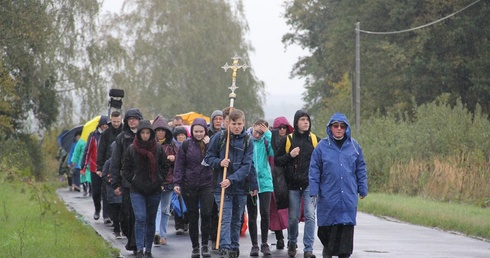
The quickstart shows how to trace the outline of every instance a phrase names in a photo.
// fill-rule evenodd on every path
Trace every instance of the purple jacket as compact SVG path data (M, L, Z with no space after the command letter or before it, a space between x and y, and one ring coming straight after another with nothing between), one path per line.
M205 120L201 118L196 118L193 122L191 128L191 137L187 139L188 143L186 152L184 149L184 143L180 146L176 157L173 182L174 182L175 186L179 186L186 189L198 189L206 187L213 187L213 176L211 168L201 164L205 156L208 145L206 144L204 150L201 150L200 143L193 135L193 127L200 124L204 129L206 136L207 134L207 125Z

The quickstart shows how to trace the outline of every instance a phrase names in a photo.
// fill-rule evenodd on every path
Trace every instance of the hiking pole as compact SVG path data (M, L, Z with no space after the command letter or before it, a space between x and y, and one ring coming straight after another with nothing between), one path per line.
M242 58L236 55L232 58L233 62L231 66L226 63L222 67L226 72L229 68L233 71L232 76L232 85L228 88L232 91L229 95L230 103L230 114L233 110L234 106L234 101L236 98L235 90L239 87L236 86L236 75L238 69L242 68L244 72L249 65L244 64L239 66L238 61ZM220 238L223 208L224 206L225 188L222 188L221 191L219 213L217 233L216 244L215 249L219 249ZM230 133L230 128L228 122L227 129L227 134L225 152L225 159L228 159L229 155ZM224 167L223 172L223 181L227 178L227 167Z

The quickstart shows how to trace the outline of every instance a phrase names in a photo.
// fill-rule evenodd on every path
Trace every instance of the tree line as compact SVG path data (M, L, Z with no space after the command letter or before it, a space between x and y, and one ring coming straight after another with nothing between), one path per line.
M306 91L304 97L307 107L314 114L333 113L336 109L351 114L351 86L354 79L355 23L360 22L361 30L380 32L401 31L431 23L452 14L457 13L449 18L430 26L404 33L381 35L361 33L360 37L361 83L361 116L365 119L377 114L407 114L414 117L414 106L432 102L443 94L449 94L449 103L454 106L460 98L462 103L473 113L478 105L486 115L490 114L490 86L488 73L490 66L488 59L490 52L489 42L490 28L487 17L490 13L490 4L486 1L465 0L461 1L432 0L428 1L391 1L387 0L365 1L346 0L310 1L287 1L285 16L293 31L283 36L284 45L297 44L309 50L311 54L303 57L296 63L291 72L292 76L306 78Z
M176 114L193 110L206 114L229 105L228 95L231 84L231 72L226 73L220 68L236 54L246 63L250 63L248 54L253 48L243 37L248 29L241 1L209 0L198 1L156 0L143 1L125 0L121 12L113 14L103 13L101 9L102 2L94 0L81 1L73 0L29 0L12 1L0 0L0 44L2 51L0 58L0 110L2 135L10 135L19 132L30 132L41 131L55 127L66 127L88 120L94 116L107 113L108 89L115 88L126 90L123 107L138 107L146 114L170 117ZM238 96L237 103L243 103L241 107L251 119L263 116L262 104L264 100L264 83L257 78L252 69L237 76Z

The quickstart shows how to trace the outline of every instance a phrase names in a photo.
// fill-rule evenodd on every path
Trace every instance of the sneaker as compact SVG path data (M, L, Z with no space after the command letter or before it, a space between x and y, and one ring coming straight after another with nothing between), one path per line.
M200 252L199 247L194 247L196 248L193 248L191 256L191 258L199 258L200 256Z
M313 251L306 251L308 252L304 252L304 258L316 258L316 256L311 252Z
M216 248L216 240L213 240L211 241L212 245L211 243L211 249L214 250L218 250L218 248Z
M228 258L229 254L229 250L227 249L220 249L219 254L220 252L219 256L220 254L220 258Z
M229 251L228 256L228 258L237 258L238 256L237 252L233 251Z
M93 220L99 220L100 216L100 211L96 211L94 214L93 218L95 219Z
M122 239L123 237L120 232L114 232L115 238L118 239Z
M184 235L184 229L179 228L181 229L177 229L176 234L179 235Z
M277 249L281 250L284 249L285 245L284 244L284 240L282 239L278 240L277 239L276 248Z
M161 238L160 241L160 245L166 245L167 243L167 239L165 238Z
M296 251L297 245L295 244L288 244L288 253L289 257L295 257L296 253Z
M251 248L250 255L251 256L259 256L259 248L258 246L254 246Z
M240 253L240 252L239 248L235 248L230 251L232 251L236 253L236 257L239 257Z
M201 255L204 257L211 257L211 254L207 245L203 245L201 248Z
M110 218L104 218L104 224L111 224L112 222Z
M261 248L261 252L265 255L270 255L272 254L268 244L266 243L262 243Z
M145 256L143 257L148 258L153 258L151 251L145 251Z
M161 239L159 234L156 234L154 237L154 241L152 242L156 245L159 245L160 243L160 241Z

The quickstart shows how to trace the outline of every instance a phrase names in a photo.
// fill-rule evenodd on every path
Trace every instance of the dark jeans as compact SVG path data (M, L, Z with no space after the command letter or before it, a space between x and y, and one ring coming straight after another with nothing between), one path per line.
M187 213L189 220L189 232L193 248L199 247L199 216L201 219L201 241L202 245L208 245L210 231L211 215L212 210L214 201L214 196L212 192L212 187L205 187L207 188L193 189L183 189L182 193L184 201L186 204L187 209Z
M138 252L139 251L145 248L147 252L151 252L151 250L155 233L155 224L156 216L161 195L159 191L157 194L149 195L144 195L140 193L135 192L131 192L130 196L133 208L135 219L135 224L134 228L136 239L136 244Z
M114 226L113 232L121 232L121 215L122 217L121 210L121 204L119 203L111 203L113 204L109 204L110 217L113 223L113 228Z
M102 186L102 178L97 175L96 173L92 172L90 172L91 179L92 183L92 197L95 209L95 212L99 213L101 210L101 206Z
M270 220L270 204L271 200L272 192L267 192L258 194L259 204L258 202L261 218L261 237L262 243L267 243L268 239L269 226ZM248 226L253 246L258 246L257 217L257 196L252 197L251 195L247 195L247 200L248 222Z

